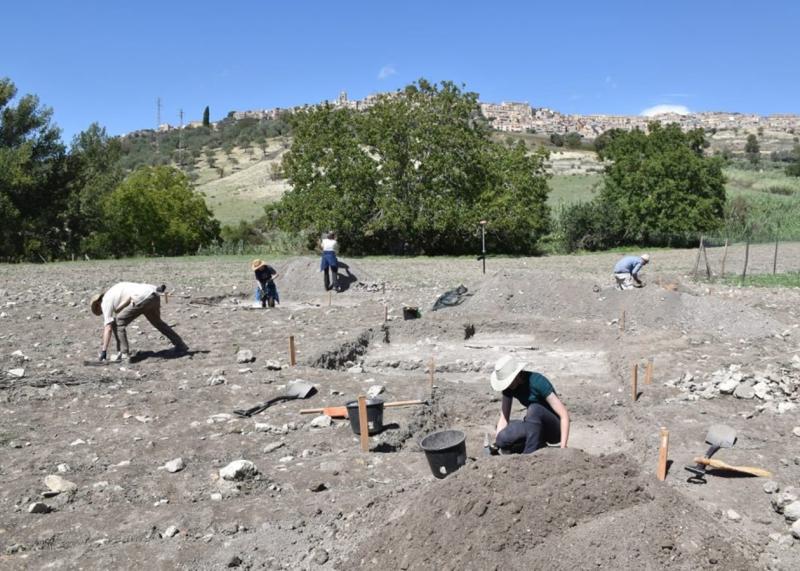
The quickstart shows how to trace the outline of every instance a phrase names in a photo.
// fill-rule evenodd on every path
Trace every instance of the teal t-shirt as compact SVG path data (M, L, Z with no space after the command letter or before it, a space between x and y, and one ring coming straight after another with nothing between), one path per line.
M513 389L507 389L502 392L504 397L515 398L525 407L535 403L540 404L550 409L550 405L546 402L546 398L551 394L555 393L553 386L545 376L537 372L523 371L523 373L528 375L527 382L523 382Z

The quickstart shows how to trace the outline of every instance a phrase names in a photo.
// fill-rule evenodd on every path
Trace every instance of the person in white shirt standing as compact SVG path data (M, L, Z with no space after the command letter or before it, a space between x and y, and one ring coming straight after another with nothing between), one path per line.
M176 355L188 352L188 347L177 333L160 318L160 296L155 286L148 284L121 282L116 284L104 292L93 296L90 302L91 311L96 315L103 315L104 323L99 361L107 360L107 351L112 332L117 339L119 354L112 360L126 360L129 356L129 346L126 330L127 325L140 315L144 315L153 326L173 343Z
M338 283L338 262L336 252L338 245L335 234L333 231L327 233L327 237L322 238L320 244L322 251L320 270L324 275L324 286L326 291L333 289L339 292Z

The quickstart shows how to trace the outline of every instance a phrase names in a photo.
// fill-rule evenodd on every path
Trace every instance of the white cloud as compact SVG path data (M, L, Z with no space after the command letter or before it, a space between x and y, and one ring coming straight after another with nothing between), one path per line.
M692 113L685 105L660 104L644 109L639 115L646 117L652 117L663 114L668 114L672 113L676 114L685 115Z
M378 74L378 79L382 80L396 74L397 72L394 66L390 64L391 65L386 65L381 68Z

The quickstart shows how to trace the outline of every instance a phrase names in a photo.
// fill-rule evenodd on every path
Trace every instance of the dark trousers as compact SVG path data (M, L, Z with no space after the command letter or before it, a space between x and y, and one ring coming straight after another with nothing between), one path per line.
M126 327L136 318L140 315L144 315L149 322L160 332L171 341L175 347L182 348L187 347L180 336L167 324L161 319L160 312L160 296L154 292L153 294L135 303L132 302L121 311L117 316L115 322L118 339L119 348L122 353L129 353L129 345L127 336Z
M524 420L510 421L508 425L496 435L496 445L500 448L516 453L530 454L550 443L560 443L560 418L548 408L538 403L534 403L528 406Z
M324 286L326 291L338 288L338 266L328 266L323 270L324 282Z

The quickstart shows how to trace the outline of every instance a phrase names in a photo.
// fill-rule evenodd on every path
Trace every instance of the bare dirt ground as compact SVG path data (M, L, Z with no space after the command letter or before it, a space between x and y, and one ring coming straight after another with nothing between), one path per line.
M0 266L0 567L5 569L230 568L274 569L363 568L411 569L634 568L798 569L800 547L782 510L800 476L798 377L800 291L696 284L688 278L695 251L655 251L644 289L618 293L609 284L616 254L570 257L489 259L486 276L473 258L348 259L355 282L328 302L314 257L276 261L282 304L274 310L253 309L251 276L246 259L194 259ZM487 380L494 360L510 351L550 378L572 416L571 450L547 449L531 456L482 457L483 434L495 425L500 405ZM122 280L166 283L177 291L161 311L192 348L191 355L170 359L167 342L141 317L128 332L136 354L131 363L87 367L98 353L101 324L86 305L93 292ZM370 439L371 453L363 453L346 419L316 429L300 408L340 405L381 384L383 400L423 399L428 406L385 409L386 430ZM764 492L765 479L710 474L706 485L689 484L684 466L704 452L707 427L721 421L739 432L737 445L716 455L727 463L771 469L778 492ZM444 480L433 478L418 439L441 427L467 433L468 465ZM250 420L231 414L282 393L294 379L310 380L319 391L309 399L278 404ZM733 365L745 374L741 386L764 383L772 392L760 396L723 394L712 381ZM630 384L632 364L654 359L654 380L632 402ZM671 466L665 483L655 479L660 426L669 428ZM463 283L471 295L458 307L429 311L439 293ZM253 462L259 474L237 482L220 478L220 469L240 458ZM800 245L781 245L781 269L800 268ZM770 246L751 248L753 270L771 269ZM295 337L299 364L288 366L287 338ZM741 268L743 249L728 251L727 268ZM50 492L44 478L57 475L75 486L60 481L61 493ZM403 305L420 306L421 319L403 320ZM255 361L237 364L238 350L251 350ZM181 457L184 469L172 473L163 466ZM435 359L435 388L431 389L427 367ZM709 251L716 266L721 251ZM617 321L625 310L624 332Z

